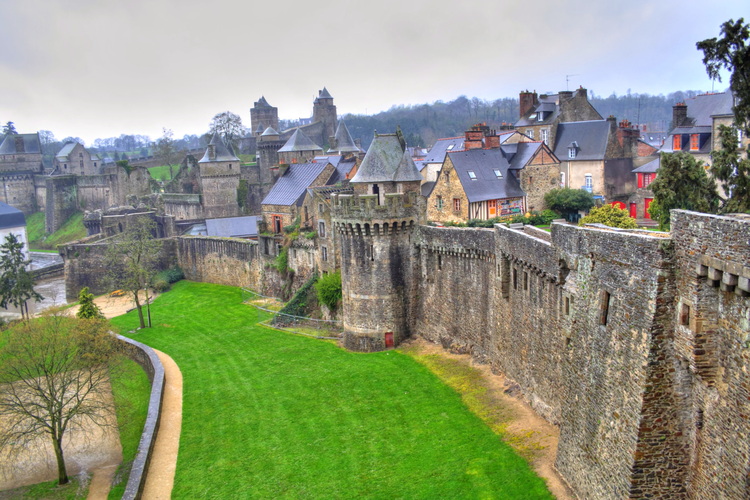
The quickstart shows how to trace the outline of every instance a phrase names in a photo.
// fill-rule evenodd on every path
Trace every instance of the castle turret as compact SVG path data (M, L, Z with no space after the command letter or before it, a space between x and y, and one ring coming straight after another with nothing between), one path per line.
M240 174L240 161L233 151L231 145L226 145L218 134L214 134L202 159L198 162L200 179L200 187L205 218L236 216L239 212L239 206L237 202L237 190L239 186Z
M319 93L313 104L313 115L312 119L313 123L323 122L322 142L335 135L337 123L337 112L336 107L333 102L333 98L326 88L324 87Z
M421 176L406 149L402 134L376 135L357 173L350 182L355 191L354 195L333 195L332 221L341 241L342 254L341 261L343 304L344 344L346 348L357 351L377 351L396 346L410 335L407 318L413 295L411 288L413 284L411 262L411 236L416 227L425 220L425 201L420 192Z

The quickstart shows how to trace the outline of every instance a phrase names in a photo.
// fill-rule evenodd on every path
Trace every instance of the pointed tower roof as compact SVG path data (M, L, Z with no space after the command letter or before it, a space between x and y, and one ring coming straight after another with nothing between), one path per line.
M214 133L213 137L209 143L203 158L198 162L201 163L224 161L240 161L239 159L234 153L231 147L226 145L221 138L218 133Z
M323 89L319 91L319 95L318 98L324 99L323 98L333 99L333 98L325 87Z
M322 151L322 148L316 144L299 129L298 127L293 134L285 144L277 151L279 152L311 151Z
M350 182L356 183L395 182L422 181L422 178L413 160L406 149L401 137L395 134L376 134L370 147L357 172Z
M352 138L344 121L340 119L335 135L335 147L330 147L329 152L337 152L341 153L352 152L360 152L361 150L356 144Z
M270 136L274 135L277 136L280 134L276 130L269 126L269 127L265 129L261 135L264 136Z
M255 103L255 107L272 107L267 101L264 96L260 96L262 97L257 101Z

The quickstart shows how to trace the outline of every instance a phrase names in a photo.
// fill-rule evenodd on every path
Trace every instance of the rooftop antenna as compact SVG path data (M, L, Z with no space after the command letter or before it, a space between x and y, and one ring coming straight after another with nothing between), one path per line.
M580 76L580 74L567 74L569 75L565 75L566 79L566 91L569 91L569 78L573 76Z

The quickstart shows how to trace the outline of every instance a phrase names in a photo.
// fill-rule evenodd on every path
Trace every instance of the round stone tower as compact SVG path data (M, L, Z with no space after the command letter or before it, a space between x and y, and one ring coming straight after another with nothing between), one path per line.
M312 119L313 123L323 122L323 131L320 138L322 144L328 142L329 138L334 136L338 120L336 107L333 102L333 98L325 86L319 93L318 97L314 99L313 108L313 115Z
M413 303L415 284L412 267L412 233L425 218L425 202L420 192L421 176L406 149L401 134L376 135L358 171L351 181L355 194L333 196L332 221L341 245L341 261L343 304L344 346L350 350L372 352L394 347L410 335L408 315Z

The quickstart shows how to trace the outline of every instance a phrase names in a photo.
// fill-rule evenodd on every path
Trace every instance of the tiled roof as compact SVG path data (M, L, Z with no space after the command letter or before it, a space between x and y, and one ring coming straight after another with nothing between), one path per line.
M234 217L215 219L206 219L206 230L208 236L227 237L242 237L257 236L257 216L245 216L241 217Z
M537 125L549 123L555 119L559 114L559 94L549 94L547 95L539 96L539 102L527 115L522 117L515 123L515 127L519 127ZM539 121L536 115L539 111L545 115L543 120Z
M269 136L274 135L278 136L280 134L276 130L269 126L269 127L265 129L261 135L264 136Z
M198 163L202 163L224 161L241 161L236 156L230 146L225 145L219 134L215 133L210 141L203 158ZM215 153L214 157L210 157L210 146L213 145Z
M554 154L559 158L565 162L568 158L568 148L576 143L577 148L575 160L602 160L605 156L610 127L608 120L589 120L591 121L572 122L560 123L557 128L556 143Z
M16 138L20 136L23 140L24 149L23 153L28 153L37 154L41 153L41 146L38 135L39 134L33 133L31 134L13 134L7 135L0 146L0 154L15 154L20 153L16 148Z
M429 197L435 186L436 182L434 181L430 181L423 183L421 186L421 192L422 196L427 197Z
M304 198L304 195L307 189L321 174L328 164L328 162L316 163L291 164L286 171L276 182L262 202L263 205L295 205L300 206Z
M469 201L474 202L496 199L523 197L525 194L515 176L509 172L510 165L500 149L474 149L465 151L452 152L448 154ZM494 170L499 170L502 176L498 177ZM475 180L470 176L469 172L473 173Z
M328 90L324 87L323 89L319 91L319 95L318 98L327 98L331 99L333 98L330 94Z
M322 148L316 144L299 129L298 127L287 142L277 151L282 152L311 151L322 151Z
M12 228L17 227L22 227L26 226L25 216L24 216L23 212L7 204L0 202L0 229Z
M422 178L405 146L397 134L376 134L355 176L351 179L352 183L402 182L411 181L421 181Z
M438 139L423 160L426 163L438 163L442 164L448 151L458 151L464 149L464 136L459 137L447 138Z

